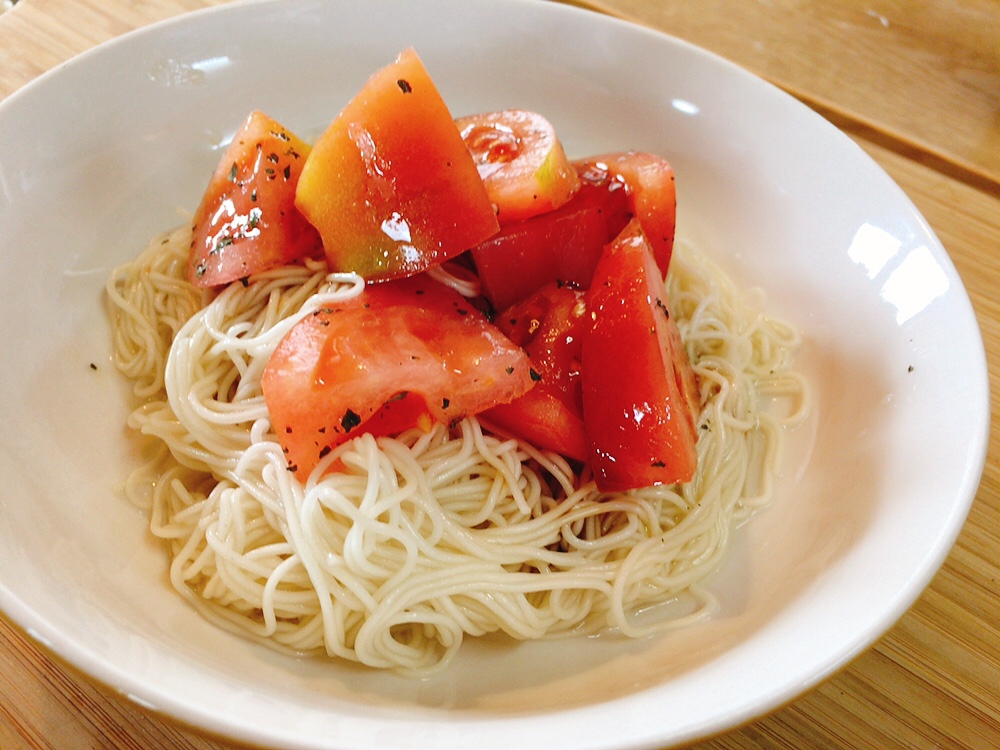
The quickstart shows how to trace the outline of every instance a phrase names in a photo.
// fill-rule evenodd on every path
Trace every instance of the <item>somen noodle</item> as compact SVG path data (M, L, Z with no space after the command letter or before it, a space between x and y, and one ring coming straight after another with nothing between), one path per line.
M328 276L325 263L309 261L263 273L214 293L195 289L183 279L190 237L186 227L155 239L139 257L115 270L106 286L112 309L114 356L140 403L127 422L153 446L151 460L126 480L125 494L149 512L150 529L169 545L171 584L212 621L295 652L320 653L376 667L423 673L445 666L466 637L500 631L518 640L616 630L631 637L709 617L716 603L700 583L719 565L734 527L768 502L783 430L808 410L807 385L789 366L798 335L792 327L763 316L761 294L739 292L719 269L687 243L677 242L668 280L668 299L699 382L701 403L696 477L687 485L654 487L612 496L599 494L585 469L581 475L563 458L512 439L475 418L387 437L360 436L334 449L304 482L291 473L270 426L259 379L270 354L288 329L312 309L361 291L364 282L354 276ZM682 599L688 607L667 617L653 605ZM791 403L790 415L776 416L765 407L776 398Z

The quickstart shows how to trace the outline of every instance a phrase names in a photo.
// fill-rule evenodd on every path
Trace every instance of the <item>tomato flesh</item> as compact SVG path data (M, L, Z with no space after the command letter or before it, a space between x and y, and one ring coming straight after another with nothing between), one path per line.
M509 403L497 405L482 414L486 421L540 449L552 450L567 458L584 461L589 453L583 422L579 415L572 410L550 389L541 386L537 386L525 394Z
M579 188L579 177L568 160L551 123L539 114L522 110L506 110L472 115L455 120L460 132L476 163L501 225L523 220L552 210L566 203Z
M565 456L583 461L587 455L587 444L584 426L582 396L580 383L582 334L587 322L585 296L582 291L553 282L539 290L526 300L500 313L495 320L497 327L528 353L538 378L536 386L520 397L486 412L486 417L512 434L519 436L537 447L554 450Z
M376 432L405 429L427 414L431 419L447 423L517 397L533 386L529 357L456 292L423 274L389 283L370 285L356 298L319 310L300 321L284 337L269 360L262 377L262 388L273 428L287 456L289 468L305 476L332 447L359 433L374 415ZM395 408L403 414L401 420L384 412Z
M356 434L369 433L377 437L396 435L414 427L420 427L428 431L434 421L423 397L417 393L402 392L388 400L368 418L355 429Z
M187 278L192 284L202 287L218 286L288 263L304 255L316 252L320 247L320 237L294 206L295 188L311 147L264 113L254 110L236 133L224 152L194 215Z
M540 289L525 301L511 307L496 316L495 324L511 341L522 347L531 359L542 384L551 386L569 407L578 413L582 410L582 400L580 395L581 343L583 331L587 324L585 293L574 287L553 282Z
M698 412L697 384L674 321L669 316L663 284L650 246L637 219L632 221L617 239L606 248L596 268L592 285L587 294L587 305L592 321L583 334L581 364L581 386L587 436L590 444L590 462L598 488L607 492L690 481L697 465L695 419Z
M496 235L472 248L471 254L479 276L483 294L499 311L525 299L538 289L553 281L561 281L585 287L589 285L594 268L603 249L626 225L631 218L628 195L624 183L610 174L597 172L581 162L576 168L580 177L580 187L571 199L562 207L530 219L504 226Z
M408 48L392 63L376 72L319 137L305 165L296 192L296 206L319 231L332 271L357 273L370 281L411 276L447 260L495 233L499 227L489 196L451 115L424 66L413 50Z
M663 158L646 152L629 151L612 153L591 157L576 164L579 168L593 180L619 180L626 186L631 212L638 220L650 245L662 278L666 277L673 248L676 220L676 193L674 172L670 164Z

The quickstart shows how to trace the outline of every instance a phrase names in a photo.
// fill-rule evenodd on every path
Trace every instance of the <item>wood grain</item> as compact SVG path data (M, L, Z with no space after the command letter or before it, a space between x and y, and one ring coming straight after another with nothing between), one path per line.
M136 28L184 13L223 3L229 0L140 0L132 2L92 0L21 0L13 9L0 15L0 98L5 97L28 82L81 52Z
M661 29L723 55L793 93L853 136L908 194L942 240L968 290L986 346L993 404L1000 403L1000 54L1000 4L992 0L846 0L590 0L572 1ZM991 439L983 478L967 521L946 562L917 602L883 638L840 672L799 699L744 727L690 746L698 750L848 750L853 748L991 750L1000 746L1000 422L996 408L991 415ZM10 624L0 618L0 747L4 750L51 750L161 748L232 750L238 746L178 725L96 685L53 658ZM226 0L24 0L0 18L0 99L81 51L138 26Z
M884 637L848 667L802 698L744 728L693 746L692 750L814 749L847 750L852 748L994 750L1000 746L1000 411L991 412L991 440L982 482L967 520L946 562L918 601ZM992 404L1000 404L1000 297L1000 200L874 143L855 140L903 187L945 245L969 293L982 333L987 354Z
M740 2L730 0L572 0L573 4L599 10L670 33L721 55L792 93L844 129L857 132L982 189L1000 192L1000 14L995 0L889 0L845 1L759 0Z

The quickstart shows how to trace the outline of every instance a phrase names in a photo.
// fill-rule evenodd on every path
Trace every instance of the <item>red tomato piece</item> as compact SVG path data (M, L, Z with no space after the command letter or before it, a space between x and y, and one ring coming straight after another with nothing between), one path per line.
M386 401L375 413L356 428L356 434L370 433L377 437L395 435L417 426L428 432L433 424L433 419L423 397L415 393L408 393L404 392Z
M484 419L510 434L518 437L537 448L552 450L568 458L584 461L588 454L588 450L583 421L579 415L567 407L563 401L549 389L537 385L522 396L509 403L497 405L483 413Z
M296 194L296 206L319 231L332 270L353 271L372 281L414 275L466 250L497 231L499 222L475 165L442 98L416 53L408 48L393 63L375 72L317 140L301 174Z
M552 281L564 281L584 287L589 286L593 270L604 247L627 225L631 217L626 187L622 181L608 174L589 169L581 163L579 169L581 180L579 189L565 206L533 218L502 227L498 234L473 248L471 252L479 277L484 296L500 311L529 297L533 292Z
M540 377L540 384L546 384L558 392L561 400L578 413L582 411L582 399L580 394L581 344L583 332L588 323L585 293L574 287L552 282L535 292L530 298L500 313L495 319L495 324L511 341L524 349Z
M607 247L598 264L586 301L592 320L583 335L581 378L585 426L591 447L590 462L600 491L622 491L639 487L690 481L697 465L695 419L699 409L696 380L665 300L665 290L649 244L637 220L633 220L622 234Z
M627 187L631 212L638 220L649 242L662 278L666 278L673 247L676 219L676 194L674 172L669 163L659 156L644 152L628 151L591 157L576 164L591 178L596 180L613 179L622 181Z
M224 152L194 215L192 243L187 271L188 280L196 286L209 287L228 283L271 268L280 266L320 249L320 237L294 206L295 188L311 147L265 114L254 110L237 132Z
M539 379L534 388L511 402L489 409L484 416L509 432L522 438L537 447L554 450L569 458L585 460L588 452L582 413L582 397L580 383L582 334L588 322L584 292L552 282L539 290L526 300L499 314L495 320L497 326L515 343L523 347L530 358Z
M358 435L368 433L375 437L396 435L415 427L427 432L433 427L433 420L422 397L411 393L401 393L385 402L374 414L363 422L352 433ZM329 471L344 471L343 462L335 461L329 466Z
M390 409L401 394L421 397L432 419L447 423L515 398L533 386L529 357L456 292L423 274L390 283L370 285L356 298L316 311L290 329L269 360L262 377L262 387L272 425L289 461L289 468L304 477L330 448L359 433L362 425L385 406ZM411 417L405 418L394 426L409 427ZM409 414L421 413L419 405Z
M551 123L540 114L521 110L506 110L468 116L455 120L462 137L473 156L487 191L495 207L501 225L523 220L552 210L566 203L579 188L579 177L568 160Z

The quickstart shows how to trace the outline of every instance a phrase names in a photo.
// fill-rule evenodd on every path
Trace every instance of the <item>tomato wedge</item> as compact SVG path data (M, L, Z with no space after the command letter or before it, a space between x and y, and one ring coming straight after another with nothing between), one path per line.
M543 287L526 300L499 314L495 319L498 328L526 351L538 376L538 382L530 391L508 403L496 406L484 413L485 418L537 447L556 451L565 456L583 461L587 458L588 448L584 427L580 381L581 365L581 344L584 328L589 324L584 293L580 290L553 282Z
M386 401L376 412L357 427L354 434L370 433L375 436L392 436L418 426L428 432L434 420L422 396L415 393L403 392Z
M225 150L194 215L187 278L195 286L210 287L225 284L274 267L284 265L304 255L318 251L321 245L318 234L294 207L295 188L311 147L264 113L255 110L248 117Z
M549 282L558 281L589 287L594 268L603 249L630 221L631 213L626 187L622 181L608 174L591 169L579 163L580 187L570 200L560 208L523 221L506 225L494 236L471 249L471 254L479 276L483 294L499 311L521 301Z
M637 219L632 221L619 237L606 248L595 271L593 283L587 295L587 305L592 321L582 336L581 383L585 423L590 447L590 462L600 491L622 491L639 487L690 481L696 468L698 395L695 377L665 301L665 290L650 246Z
M522 347L531 359L542 384L550 386L568 406L578 413L582 411L582 398L580 394L581 342L584 329L588 322L585 293L576 287L554 282L543 287L526 300L500 313L495 319L496 326L514 343Z
M420 59L411 48L402 52L394 62L375 72L317 140L301 174L296 192L295 205L319 231L332 271L356 272L370 281L411 276L447 260L495 233L499 227L489 196L451 115Z
M567 158L551 123L540 114L522 110L506 110L467 116L456 120L461 136L472 154L501 225L523 220L554 209L566 203L579 188L579 178Z
M626 186L631 211L638 220L650 245L662 278L666 277L672 253L676 221L676 189L673 169L665 159L653 154L635 151L627 151L594 156L576 163L577 167L593 181L619 180Z
M485 420L509 434L520 438L536 448L554 451L567 458L583 461L587 459L588 449L583 422L579 415L569 408L551 389L537 385L522 396L509 403L497 405L481 414Z
M262 376L262 389L274 431L285 452L290 469L305 477L332 447L361 432L367 420L387 418L392 429L405 427L425 413L416 397L421 398L430 418L446 423L516 398L533 386L529 357L456 292L423 274L390 283L369 285L358 297L312 313L289 330L272 355ZM395 405L401 406L402 420L379 411Z

